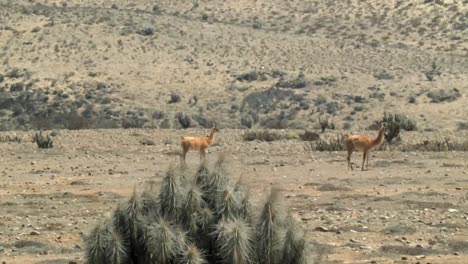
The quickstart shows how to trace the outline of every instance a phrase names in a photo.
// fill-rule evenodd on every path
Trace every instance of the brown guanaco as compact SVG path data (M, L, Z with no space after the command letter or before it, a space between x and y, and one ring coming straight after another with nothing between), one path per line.
M215 138L215 134L219 131L216 122L209 135L210 136L200 137L182 137L181 139L182 153L181 157L181 161L183 165L186 165L186 156L188 151L191 150L198 150L200 153L200 160L205 162L206 158L205 156L207 148L212 144Z
M353 169L351 161L351 156L354 151L363 151L363 158L362 165L361 169L364 170L364 164L366 160L366 168L368 168L369 159L370 151L379 146L382 142L384 138L384 134L386 129L383 124L380 129L377 137L368 136L364 135L350 135L346 133L343 135L345 139L345 143L347 150L347 157L348 169L354 170Z

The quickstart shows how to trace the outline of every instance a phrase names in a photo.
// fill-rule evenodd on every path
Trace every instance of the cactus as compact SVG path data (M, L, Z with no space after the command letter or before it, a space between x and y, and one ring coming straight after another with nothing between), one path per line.
M306 263L306 243L304 233L288 214L277 190L273 189L263 207L259 216L254 215L254 206L250 201L249 191L240 180L233 184L227 177L225 159L221 156L210 171L204 163L190 178L187 169L170 167L162 181L159 193L151 186L138 195L135 189L128 201L117 206L113 213L112 218L94 228L86 239L86 263L151 263L166 264L184 263L188 264L215 263L241 264L248 263L271 264L284 263L299 264Z
M219 252L217 253L225 263L242 264L255 263L254 260L255 260L253 246L253 235L254 233L250 226L249 226L241 220L233 219L234 220L222 221L217 225L216 232L216 240Z
M115 231L110 223L101 223L96 226L91 233L86 239L86 253L87 263L92 264L120 264L127 263L127 249L125 244L118 232Z

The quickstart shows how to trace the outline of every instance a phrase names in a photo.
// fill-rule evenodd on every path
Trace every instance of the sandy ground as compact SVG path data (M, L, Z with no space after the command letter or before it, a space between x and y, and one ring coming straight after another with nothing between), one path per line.
M242 176L245 183L251 188L255 203L260 203L270 185L279 185L295 216L301 220L309 241L314 246L316 263L465 263L468 256L468 162L468 153L432 152L405 153L398 151L379 151L373 153L369 171L347 171L344 152L310 152L304 150L304 143L299 140L283 140L270 143L241 141L241 130L222 130L207 156L212 163L220 152L227 153L231 176L235 179ZM40 150L30 142L28 133L18 134L26 140L21 143L0 143L0 259L2 263L84 263L84 246L82 238L120 202L125 200L132 192L135 185L140 192L148 181L154 181L158 184L170 164L177 164L179 157L167 154L178 149L178 139L181 134L198 135L201 131L147 130L61 131L52 150ZM189 166L195 168L199 163L198 153L191 152L188 157ZM153 139L157 145L146 146L139 143L146 139ZM355 154L353 160L357 166L361 156Z

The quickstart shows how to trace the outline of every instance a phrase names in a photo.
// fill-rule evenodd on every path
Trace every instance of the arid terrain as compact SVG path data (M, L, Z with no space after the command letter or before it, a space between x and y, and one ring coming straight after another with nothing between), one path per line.
M83 237L136 189L140 192L153 181L158 185L169 166L178 163L179 140L181 135L206 135L215 122L222 128L207 157L212 163L221 152L227 154L231 176L242 179L251 189L254 202L261 203L270 187L275 185L282 189L294 216L300 220L307 233L314 263L468 263L468 0L309 0L242 0L238 1L206 0L112 0L0 0L0 167L0 263L84 263ZM305 129L318 132L325 121L329 124L321 137L331 141L344 131L374 135L385 112L398 115L402 134L381 150L372 152L370 170L360 171L361 154L353 154L356 171L347 171L345 151L318 151L318 143L302 141L300 135ZM39 149L30 139L38 128L56 132L53 149ZM282 135L269 142L244 140L244 133L262 129ZM187 160L193 170L199 163L198 153L190 152Z
M244 131L225 129L220 131L208 155L209 162L214 162L218 154L225 153L228 158L230 175L234 180L240 177L251 190L254 203L261 203L270 187L274 185L280 188L295 217L301 221L312 247L314 263L465 263L468 256L468 152L406 152L392 150L372 152L369 171L347 171L345 152L312 152L304 148L304 141L297 139L287 139L270 142L251 141L247 142L241 138ZM56 137L54 149L41 150L28 140L29 133L17 134L26 140L21 143L0 143L1 179L0 260L12 263L83 263L84 255L83 235L88 234L94 225L109 216L118 203L126 201L136 187L140 193L152 181L159 185L162 177L171 164L178 164L180 158L170 154L180 149L178 141L182 134L203 135L207 131L179 130L130 129L116 130L62 131ZM424 133L407 133L403 138L408 141L435 136ZM195 169L199 161L198 152L189 152L188 167ZM360 165L361 155L354 154L353 160L356 166ZM152 139L156 145L142 145Z
M466 0L334 1L220 1L106 1L0 0L0 111L1 129L62 128L156 127L161 128L210 127L213 121L230 128L310 128L316 126L319 116L330 118L337 128L363 129L382 115L383 110L405 114L420 123L420 129L435 130L453 130L466 120L468 57L468 5Z

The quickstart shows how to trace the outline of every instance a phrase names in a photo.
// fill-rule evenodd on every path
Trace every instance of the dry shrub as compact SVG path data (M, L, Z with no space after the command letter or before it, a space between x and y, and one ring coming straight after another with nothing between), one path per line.
M306 142L304 148L308 151L342 151L346 150L345 143L345 139L340 135L336 135L336 137L327 139L319 139L318 141L312 142Z
M262 131L248 131L243 134L243 139L246 141L251 141L255 140L262 141L270 142L272 141L281 140L283 136L279 133L274 131L264 130Z
M316 141L320 139L320 135L318 133L311 131L307 130L303 133L298 136L304 141Z
M442 139L430 139L415 143L402 145L399 150L407 152L410 151L429 151L433 152L456 151L468 151L468 140L460 141L453 141L448 138Z

